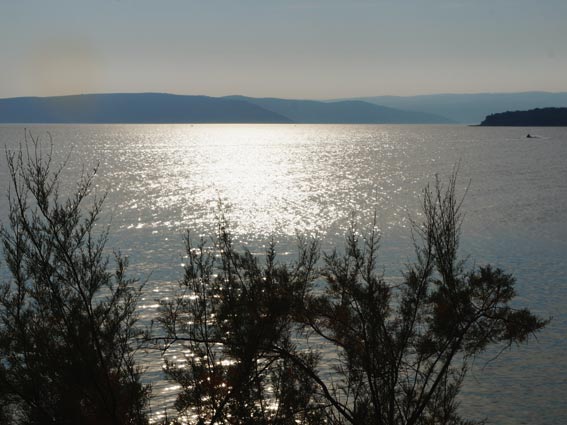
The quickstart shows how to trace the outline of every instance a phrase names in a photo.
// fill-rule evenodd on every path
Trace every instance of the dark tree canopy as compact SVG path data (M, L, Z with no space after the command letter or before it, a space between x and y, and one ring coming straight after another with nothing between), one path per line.
M132 341L139 334L134 325L136 321L135 307L141 285L125 276L127 261L119 255L115 256L116 267L113 272L108 270L109 261L104 252L107 235L106 231L96 234L95 227L103 200L91 194L94 172L84 174L78 181L74 192L65 199L59 193L61 167L53 170L51 153L34 138L17 152L6 152L10 179L9 202L9 220L1 227L0 234L5 262L12 278L0 285L0 411L7 423L52 424L142 424L148 422L144 411L150 389L140 383L140 370L134 362ZM85 210L85 204L90 201L91 205Z

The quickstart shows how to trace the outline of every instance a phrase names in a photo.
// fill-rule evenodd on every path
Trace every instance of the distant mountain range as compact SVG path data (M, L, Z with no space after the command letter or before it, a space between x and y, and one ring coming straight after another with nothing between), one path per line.
M9 123L222 123L226 122L237 123L292 123L290 119L246 101L202 96L186 96L152 93L140 93L136 94L94 94L52 97L28 97L0 99L0 122Z
M0 99L0 122L5 123L358 123L391 123L395 124L414 123L447 123L452 122L443 117L430 114L393 109L362 101L346 101L328 102L305 100L259 99L240 96L233 96L217 98L204 96L177 95L154 93L138 93L136 94L92 94L54 97L28 97Z
M439 115L458 123L473 124L478 124L488 115L500 112L550 107L567 107L567 92L552 93L546 92L524 92L520 93L490 93L468 94L437 94L402 97L396 96L383 96L355 98L355 99L393 108L412 110Z
M402 124L421 124L444 123L453 123L453 121L439 115L387 107L360 100L342 100L330 102L271 98L255 98L240 96L231 96L227 98L243 100L284 116L296 123L344 123L363 124L367 123Z
M538 108L526 111L513 111L494 114L489 115L480 125L483 126L567 126L567 108Z
M324 101L265 98L256 98L241 96L215 97L154 93L110 94L92 94L50 97L25 97L0 99L0 123L315 123L376 124L440 124L455 123L478 124L488 115L505 111L552 107L567 107L567 93L528 92L521 93L463 94L439 94L404 97L384 96Z

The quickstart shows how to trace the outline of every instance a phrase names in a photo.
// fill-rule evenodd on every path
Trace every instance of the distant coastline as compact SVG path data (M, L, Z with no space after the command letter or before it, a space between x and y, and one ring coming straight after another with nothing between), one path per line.
M159 93L124 93L88 94L42 97L17 97L0 99L0 124L161 124L192 123L343 124L477 124L495 114L500 124L492 124L492 117L484 125L566 125L555 119L538 118L534 121L523 116L516 122L508 121L497 115L506 111L525 111L539 109L567 108L567 93L527 92L519 93L438 94L406 97L387 96L322 100L269 98L257 98L238 95L218 97Z
M480 126L563 126L567 126L567 108L563 107L564 108L540 108L524 111L510 111L488 115L482 122Z
M126 94L114 93L112 94L91 94L49 97L24 97L0 99L0 123L43 123L95 124L124 123L147 124L194 123L284 123L329 124L443 124L454 123L449 119L435 114L390 108L363 101L349 100L330 102L303 100L268 98L252 98L240 96L217 97L155 93L132 93Z

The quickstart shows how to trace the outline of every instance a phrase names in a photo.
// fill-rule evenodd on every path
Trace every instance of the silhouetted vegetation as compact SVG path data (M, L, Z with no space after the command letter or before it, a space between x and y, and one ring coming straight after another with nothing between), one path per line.
M378 234L374 227L362 238L354 225L346 237L344 251L323 255L324 266L316 268L319 251L315 242L300 241L297 261L291 265L277 263L274 244L270 245L263 259L235 249L225 223L221 222L218 235L211 243L201 240L195 248L187 235L188 262L178 296L161 304L159 322L164 333L160 339L165 353L174 349L177 359L167 361L166 374L183 388L176 402L177 410L192 423L273 424L311 423L348 424L471 424L459 416L457 396L471 359L493 344L520 344L547 323L524 309L516 310L509 305L515 294L513 277L488 265L467 271L458 255L461 215L453 176L445 189L439 181L423 193L423 222L414 224L416 261L408 267L401 284L387 282L377 271Z
M303 312L304 299L316 277L317 248L315 243L301 243L299 249L300 260L294 265L277 265L273 243L269 247L264 265L249 252L239 253L234 249L230 234L221 225L218 238L212 246L202 239L196 247L192 247L190 234L186 237L188 261L178 296L161 304L159 322L166 335L162 339L166 351L177 348L186 353L182 363L171 361L166 363L167 376L183 386L175 407L183 414L195 414L204 421L215 423L294 423L321 423L321 410L316 399L315 382L304 370L315 370L318 358L313 352L298 347L295 338L299 331L297 314Z
M567 126L567 108L537 108L532 110L524 111L505 112L493 114L486 117L481 124L481 126Z
M0 286L0 415L4 423L35 424L147 424L145 409L150 389L140 383L140 370L134 362L132 340L140 334L136 329L136 306L140 285L125 276L127 261L117 253L114 273L108 271L108 259L104 253L107 232L95 233L95 227L104 197L98 198L91 194L95 170L82 175L72 195L65 199L60 197L59 186L61 168L53 169L50 151L45 152L35 139L16 152L6 152L10 179L9 204L9 221L0 229L5 261L12 278ZM84 204L91 199L93 204L84 212Z
M471 359L494 344L509 346L522 343L548 323L525 309L514 309L510 304L515 295L514 277L488 265L467 270L458 253L462 217L454 174L445 187L439 180L423 191L422 222L413 224L415 257L400 281L388 282L377 270L379 235L375 227L362 234L353 222L343 249L321 254L317 241L299 239L296 262L278 262L275 243L270 242L263 257L235 248L227 221L221 216L215 238L195 240L186 234L187 265L176 296L162 301L151 341L163 350L166 377L181 386L175 405L179 415L173 422L233 424L442 424L451 425L472 423L459 416L457 397ZM17 152L6 152L10 179L9 220L0 230L6 264L12 278L0 287L0 419L5 422L38 424L49 423L119 424L148 422L145 411L150 389L140 383L140 370L134 359L136 339L142 335L136 322L136 305L141 285L125 276L126 260L117 253L115 273L108 271L109 261L104 252L108 233L94 231L103 201L91 192L95 171L83 174L71 196L63 199L59 194L60 168L53 170L50 153L33 140Z

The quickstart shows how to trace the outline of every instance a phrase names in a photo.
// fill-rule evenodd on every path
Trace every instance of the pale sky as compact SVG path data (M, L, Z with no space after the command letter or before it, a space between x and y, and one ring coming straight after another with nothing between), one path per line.
M21 96L116 92L162 92L218 96L234 94L314 99L382 95L406 95L438 93L504 92L541 90L548 91L567 91L567 0L173 0L0 0L0 98Z

